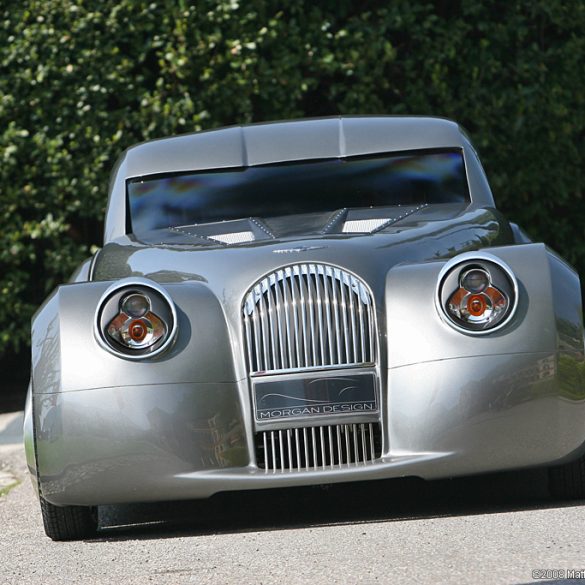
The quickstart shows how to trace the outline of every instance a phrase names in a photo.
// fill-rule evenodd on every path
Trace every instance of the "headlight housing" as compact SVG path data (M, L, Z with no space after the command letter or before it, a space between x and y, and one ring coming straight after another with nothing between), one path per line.
M176 311L173 301L166 291L155 283L147 280L134 278L121 280L107 290L100 302L96 318L96 336L101 345L110 352L127 359L137 360L152 357L161 353L174 341L177 324Z
M477 252L463 254L447 262L440 274L437 292L437 303L440 313L451 326L464 333L480 335L490 333L500 329L508 323L515 313L518 301L518 283L512 271L502 260L490 254Z

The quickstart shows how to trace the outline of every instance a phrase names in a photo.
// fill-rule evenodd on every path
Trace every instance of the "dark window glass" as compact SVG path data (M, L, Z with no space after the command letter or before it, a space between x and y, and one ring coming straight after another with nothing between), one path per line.
M406 154L296 162L234 169L205 171L139 178L128 180L128 195L132 232L139 233L154 229L253 217L270 218L304 213L334 211L343 208L381 207L396 205L464 202L469 199L462 152L458 151L420 152Z

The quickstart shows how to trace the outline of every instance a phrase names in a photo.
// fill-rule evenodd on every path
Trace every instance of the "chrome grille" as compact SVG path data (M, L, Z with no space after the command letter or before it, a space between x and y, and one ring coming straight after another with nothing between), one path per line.
M371 293L366 285L354 275L332 266L320 264L297 264L276 271L260 280L246 296L243 308L243 316L248 355L248 365L251 373L351 364L374 363L376 355L376 333L374 307Z
M376 423L357 423L287 429L259 432L256 436L256 450L258 467L271 471L297 471L339 467L372 462L381 455L381 436L380 425Z

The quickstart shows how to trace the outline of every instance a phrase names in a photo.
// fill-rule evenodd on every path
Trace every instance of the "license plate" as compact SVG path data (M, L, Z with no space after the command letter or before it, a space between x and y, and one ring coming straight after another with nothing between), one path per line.
M256 421L274 421L293 418L353 414L365 415L378 412L378 406L375 376L371 373L353 375L298 377L286 379L254 381Z

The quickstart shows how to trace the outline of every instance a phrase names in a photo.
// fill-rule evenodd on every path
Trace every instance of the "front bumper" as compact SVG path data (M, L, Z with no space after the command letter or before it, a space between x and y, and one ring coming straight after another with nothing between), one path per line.
M37 474L43 497L56 505L91 505L201 498L223 491L270 488L409 476L431 479L550 464L580 455L585 443L585 402L582 389L572 382L571 367L579 362L569 356L544 353L527 353L432 361L388 369L381 398L382 456L372 463L355 464L310 471L265 471L255 466L254 431L246 383L168 384L111 387L35 395L33 408L36 433ZM344 421L343 416L331 418L331 425Z

